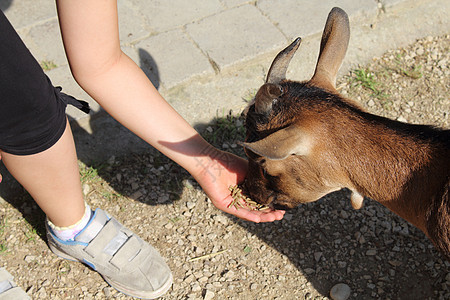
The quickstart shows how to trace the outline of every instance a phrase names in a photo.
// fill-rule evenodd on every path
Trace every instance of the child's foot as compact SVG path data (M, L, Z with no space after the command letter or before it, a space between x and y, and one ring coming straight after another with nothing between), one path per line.
M89 222L83 230L75 236L74 241L64 241L56 237L49 226L47 226L47 235L49 247L54 253L63 258L81 262L89 266L100 274L113 287L123 293L132 296L145 299L153 299L161 296L172 286L172 274L164 260L156 250L118 222L115 218L109 216L102 209L97 209Z

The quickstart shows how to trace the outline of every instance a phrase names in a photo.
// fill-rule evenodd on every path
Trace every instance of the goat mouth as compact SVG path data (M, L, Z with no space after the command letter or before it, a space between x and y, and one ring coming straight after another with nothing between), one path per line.
M294 208L285 204L277 202L278 198L278 194L273 192L269 197L270 198L273 200L268 205L271 209L276 210L284 210L286 211L291 210Z
M283 204L277 203L272 203L268 206L271 208L275 210L281 210L288 211L293 209L293 207L287 206Z

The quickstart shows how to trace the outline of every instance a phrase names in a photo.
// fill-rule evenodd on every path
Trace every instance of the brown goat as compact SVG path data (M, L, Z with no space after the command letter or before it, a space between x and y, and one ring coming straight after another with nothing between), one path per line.
M365 111L356 103L339 95L335 87L336 76L346 52L350 34L348 18L343 9L333 8L328 17L322 37L319 58L314 75L309 82L286 81L285 76L288 65L300 43L300 39L296 40L275 58L269 70L266 82L258 91L252 104L248 108L246 119L247 137L243 145L249 160L249 171L244 187L252 199L262 204L281 209L293 208L301 203L312 202L333 191L348 187L352 192L351 201L354 208L359 209L363 204L363 195L376 200L423 231L443 254L450 258L450 204L448 195L450 167L450 131L423 125L407 124L371 114Z

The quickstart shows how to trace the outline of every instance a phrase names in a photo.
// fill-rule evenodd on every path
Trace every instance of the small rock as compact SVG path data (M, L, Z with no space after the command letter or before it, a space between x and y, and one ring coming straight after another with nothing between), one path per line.
M119 172L116 176L116 179L120 182L121 182L122 176L121 172L120 174Z
M372 256L376 255L377 252L376 249L370 249L372 250L367 250L366 253L367 256Z
M406 123L407 121L403 116L399 116L397 119L397 121L401 122Z
M283 220L291 221L293 217L293 214L287 213L286 213L283 218Z
M24 257L24 261L28 263L29 263L33 262L36 258L36 256L31 255L27 255Z
M323 253L321 252L316 252L314 253L314 257L317 263L318 261L319 263L320 258L321 258Z
M139 188L139 184L136 182L132 182L131 187L132 190L134 191L138 189Z
M43 287L41 287L37 292L38 297L41 299L46 299L48 295L46 289Z
M129 197L135 200L137 200L144 195L143 194L141 191L137 191L135 192Z
M103 290L103 292L106 298L107 296L107 298L111 297L111 288L109 287L105 287Z
M215 293L209 290L206 290L204 297L204 300L210 300L214 298L215 294Z
M345 300L349 298L351 291L350 287L347 284L341 283L334 285L333 287L330 291L330 297L334 300Z
M235 275L234 271L230 270L225 274L225 278L233 278Z
M311 268L307 268L303 271L308 275L315 273L315 270Z
M47 279L45 279L41 284L41 286L46 287L50 285L50 281Z
M192 274L188 276L184 279L184 282L189 284L193 282L195 278Z
M342 210L340 214L340 215L343 219L347 219L348 217L348 213L346 211Z
M195 202L188 201L186 204L187 208L190 210L194 208L196 204L195 203Z
M193 189L194 187L193 183L188 179L187 178L184 182L183 180L183 185L187 188L189 189Z
M425 52L423 47L421 46L416 50L416 54L419 55L423 55L424 53Z
M394 260L391 260L387 262L389 263L389 264L396 267L402 265L402 262Z
M216 217L214 218L216 222L218 222L226 226L228 225L228 218L222 215L216 215L218 216L214 216Z
M200 286L196 281L192 286L192 292L197 292L201 291L202 288Z
M89 194L88 193L90 192L90 186L87 184L83 184L83 193L85 196Z
M167 194L163 194L161 195L160 195L157 201L159 203L165 203L169 201L170 200L170 196Z

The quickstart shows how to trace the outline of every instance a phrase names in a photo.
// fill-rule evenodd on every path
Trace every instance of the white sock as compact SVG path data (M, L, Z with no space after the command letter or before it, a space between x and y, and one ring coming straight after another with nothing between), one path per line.
M60 239L66 241L72 240L73 241L75 237L79 232L83 230L88 223L91 217L92 212L88 204L85 203L85 212L83 216L79 221L72 225L65 227L58 227L48 220L48 224L52 229L53 233Z

